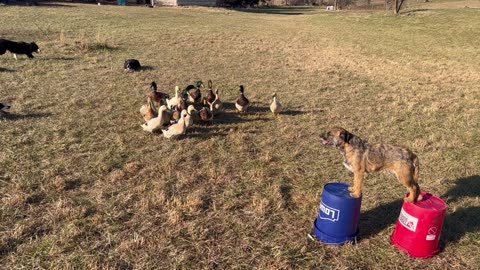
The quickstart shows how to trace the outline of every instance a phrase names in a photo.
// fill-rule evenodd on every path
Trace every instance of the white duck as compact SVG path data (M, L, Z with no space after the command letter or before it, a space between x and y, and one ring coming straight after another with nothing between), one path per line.
M151 132L153 132L159 130L163 125L168 124L170 120L169 118L170 114L167 111L167 106L163 105L159 107L158 116L149 120L145 123L140 126L146 131Z
M193 120L192 113L193 111L197 111L194 107L193 105L189 105L187 109L187 116L185 118L185 124L186 128L192 126L194 121Z
M166 129L162 129L162 132L165 138L175 138L183 134L185 134L186 130L185 121L185 117L187 116L187 112L186 110L182 110L181 115L181 117L177 123L170 126Z
M279 114L283 111L283 108L281 104L277 99L276 97L276 93L274 93L272 97L273 97L273 100L271 104L270 105L270 110L271 110L273 114L277 116Z
M175 96L173 98L169 99L166 100L167 104L167 108L170 109L174 106L179 105L181 101L181 96L180 98L178 94L179 90L179 88L177 85L175 88Z

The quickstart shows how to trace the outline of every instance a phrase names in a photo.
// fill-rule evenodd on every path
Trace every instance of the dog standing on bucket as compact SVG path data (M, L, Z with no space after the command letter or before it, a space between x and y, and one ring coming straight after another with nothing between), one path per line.
M409 190L410 195L404 200L408 202L414 202L422 200L418 183L419 171L419 164L417 156L407 148L386 144L369 144L342 128L334 127L320 136L323 145L335 147L341 152L344 158L343 165L354 174L354 180L353 187L349 188L351 196L357 198L361 196L365 173L376 172L381 170L385 170L394 173L399 181Z

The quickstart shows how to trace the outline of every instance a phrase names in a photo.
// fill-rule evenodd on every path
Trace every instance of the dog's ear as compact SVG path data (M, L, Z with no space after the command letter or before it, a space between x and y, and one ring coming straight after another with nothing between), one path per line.
M342 130L339 135L340 138L346 143L347 143L353 138L353 134L352 134L349 132L345 130Z

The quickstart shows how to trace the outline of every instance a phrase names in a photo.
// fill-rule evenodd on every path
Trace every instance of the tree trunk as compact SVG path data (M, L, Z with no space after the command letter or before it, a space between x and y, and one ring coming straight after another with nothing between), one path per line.
M400 0L400 3L399 1L398 3L399 0L395 0L395 5L394 14L398 14L400 10L402 5L403 5L404 1L405 0Z

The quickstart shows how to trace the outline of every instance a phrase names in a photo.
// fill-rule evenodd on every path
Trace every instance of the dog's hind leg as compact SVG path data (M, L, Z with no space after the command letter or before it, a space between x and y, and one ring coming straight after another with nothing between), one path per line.
M14 56L15 60L19 60L17 58L17 56L14 52L13 54L13 58Z

